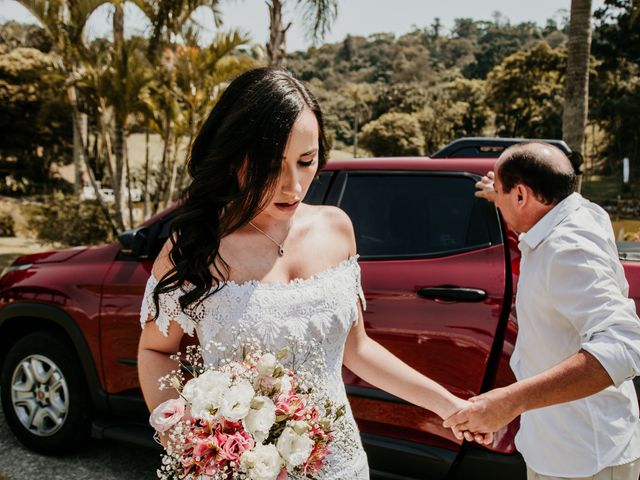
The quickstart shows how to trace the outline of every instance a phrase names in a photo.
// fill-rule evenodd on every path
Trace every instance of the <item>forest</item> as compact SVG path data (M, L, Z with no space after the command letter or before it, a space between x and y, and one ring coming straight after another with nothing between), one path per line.
M172 16L156 9L169 2L138 2L154 28L149 36L124 37L121 8L113 14L113 38L82 39L82 27L97 4L88 1L79 3L62 28L54 14L41 9L39 26L7 22L0 26L0 162L0 195L17 197L50 195L49 207L39 217L52 232L45 220L58 210L79 211L81 189L111 186L116 199L110 204L99 197L94 209L105 214L100 238L136 224L135 212L142 219L176 200L188 180L185 168L191 141L228 82L244 70L268 63L268 49L236 31L221 31L210 45L201 44L197 25L188 18L199 2L185 4ZM561 138L569 20L567 11L560 11L542 26L532 22L513 23L496 11L489 22L459 17L447 29L438 19L399 36L382 32L365 37L348 36L338 43L319 43L305 51L288 52L282 62L293 74L308 84L320 101L334 155L359 157L429 155L456 138L467 136ZM623 158L629 157L633 176L640 171L640 29L631 0L606 0L603 7L593 11L589 88L589 107L584 152L589 173L617 176ZM75 185L59 176L59 168L74 164L77 172ZM132 156L127 145L134 137L145 139ZM213 3L215 19L225 15ZM155 144L160 154L149 153ZM42 6L48 2L30 2Z

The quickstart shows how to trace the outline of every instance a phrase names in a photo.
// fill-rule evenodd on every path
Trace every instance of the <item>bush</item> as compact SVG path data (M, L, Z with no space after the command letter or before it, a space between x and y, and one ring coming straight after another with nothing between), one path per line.
M0 213L0 237L15 237L15 224L14 220L12 216L6 213Z
M361 131L359 138L362 145L369 150L376 156L407 156L424 155L424 137L421 131L418 119L413 115L405 113L386 113L377 119L366 124Z
M109 223L97 202L93 201L83 201L74 196L67 196L57 191L53 195L46 197L43 205L35 209L29 222L29 226L35 231L38 239L45 242L70 246L104 243L113 240L113 234Z

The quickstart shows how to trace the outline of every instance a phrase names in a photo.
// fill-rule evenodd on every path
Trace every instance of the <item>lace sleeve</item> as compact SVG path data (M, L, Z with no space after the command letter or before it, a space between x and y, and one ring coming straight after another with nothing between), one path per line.
M356 260L354 271L354 277L356 300L357 301L359 300L362 307L362 312L366 311L366 301L364 293L362 288L361 281L361 270ZM354 325L357 325L359 317L358 309L356 309L356 316L353 322Z
M195 323L191 317L183 312L181 308L178 300L181 290L178 289L167 293L163 293L159 295L159 314L155 322L162 333L167 337L169 325L172 320L176 321L188 336L193 336L195 327ZM156 314L156 310L153 298L153 293L158 282L152 274L147 282L140 312L140 322L143 329L148 322L152 322Z

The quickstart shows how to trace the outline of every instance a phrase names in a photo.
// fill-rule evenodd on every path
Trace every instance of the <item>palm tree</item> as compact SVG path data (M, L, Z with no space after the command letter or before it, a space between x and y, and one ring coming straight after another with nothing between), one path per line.
M337 0L297 0L298 7L302 8L302 19L304 23L309 28L311 41L315 42L322 39L329 30L337 15ZM291 25L291 21L285 26L283 21L282 10L286 0L268 0L267 3L269 9L270 25L270 34L267 46L267 53L270 65L284 67L286 63L286 34Z
M569 31L567 65L565 85L565 102L563 116L563 138L574 152L582 154L588 110L588 93L589 65L591 41L591 0L572 0L571 7Z
M256 66L256 62L248 55L229 57L240 46L247 45L250 39L236 31L218 35L208 47L199 48L195 38L186 41L186 45L178 50L175 65L175 93L181 106L181 114L175 123L174 134L180 138L186 138L190 146L208 113L215 104L227 83L239 74ZM165 203L174 200L174 193L183 186L184 176L186 169L184 165L179 168L177 159L173 159L171 169L172 175L166 192ZM174 147L174 155L178 154L178 149Z
M74 82L83 63L83 59L86 53L86 47L83 36L84 29L89 18L96 9L107 1L105 0L77 0L73 1L57 0L18 0L41 24L51 38L53 50L61 60L60 68L68 79L67 95L72 108L74 145L75 185L75 190L78 194L82 186L82 165L86 170L91 183L96 193L96 198L115 232L116 227L105 203L98 190L94 175L90 166L86 143L83 134L84 128L82 115L78 106L77 94Z
M113 142L107 141L113 145L113 155L109 154L112 167L110 172L115 199L116 221L119 227L124 228L124 216L125 184L129 193L128 197L129 223L133 223L128 160L126 153L127 127L131 115L142 108L140 94L142 90L151 78L139 54L142 50L141 46L130 46L124 38L124 0L109 0L114 9L113 18L113 45L110 66L104 73L107 80L99 82L102 90L98 95L104 108L111 108L113 115ZM216 24L220 24L220 16L217 10L217 0L189 0L181 1L167 0L158 2L149 0L132 0L134 4L147 16L154 27L154 33L150 43L155 45L153 51L155 55L149 58L156 65L160 63L157 55L158 49L162 44L166 44L173 34L179 33L195 10L201 6L209 7L213 12ZM156 69L156 73L166 73L161 64ZM168 84L174 83L169 75ZM173 114L177 114L176 110L172 109ZM107 122L102 125L107 129Z

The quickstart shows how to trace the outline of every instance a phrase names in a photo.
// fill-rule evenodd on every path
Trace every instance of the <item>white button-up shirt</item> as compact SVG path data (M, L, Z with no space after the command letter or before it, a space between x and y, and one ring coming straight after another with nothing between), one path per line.
M521 263L516 302L519 332L510 364L518 380L527 378L547 370L583 349L593 355L607 371L614 384L601 392L579 400L529 411L522 415L520 430L516 437L516 445L529 467L539 474L560 477L584 477L593 475L606 467L627 463L640 458L640 427L638 402L631 378L640 374L640 324L633 300L628 299L628 284L619 260L609 217L603 209L574 193L559 203L526 233L520 236Z

